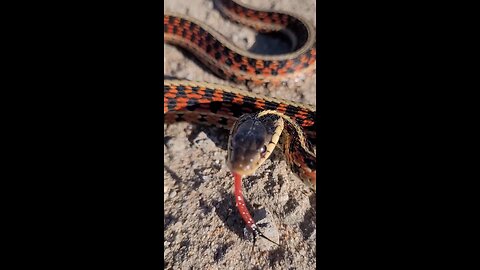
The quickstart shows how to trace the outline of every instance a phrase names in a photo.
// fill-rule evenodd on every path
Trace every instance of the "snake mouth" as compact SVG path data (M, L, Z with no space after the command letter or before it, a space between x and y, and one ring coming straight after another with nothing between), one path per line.
M228 165L229 169L234 173L245 176L253 175L257 168L257 166L254 166L250 163L238 162L232 162L230 161Z
M228 166L231 171L245 176L253 175L261 163L262 161L262 156L261 151L254 148L251 148L251 144L247 143L248 144L237 145L233 145L230 152L227 163Z

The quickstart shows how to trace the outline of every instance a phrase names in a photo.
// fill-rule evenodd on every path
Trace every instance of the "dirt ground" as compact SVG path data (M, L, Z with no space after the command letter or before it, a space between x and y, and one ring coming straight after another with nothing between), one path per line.
M177 123L172 125L164 125L164 240L164 253L165 269L314 269L316 262L316 204L315 193L309 189L288 169L281 153L276 150L254 175L243 179L243 191L248 207L264 233L279 242L280 246L272 245L261 239L254 244L251 233L245 229L245 225L236 208L233 193L233 178L228 169L225 162L228 131L185 123ZM193 17L213 27L240 47L260 52L282 46L272 41L264 40L254 31L224 19L214 7L212 0L166 0L163 11L172 11ZM180 50L175 47L164 44L164 73L168 76L196 81L205 81L230 85L246 90L245 85L235 85L217 77ZM316 88L315 74L304 82L295 86L283 86L273 89L257 87L251 91L267 95L315 105ZM241 2L260 8L284 11L300 15L315 24L315 0L265 0L261 1L243 0Z

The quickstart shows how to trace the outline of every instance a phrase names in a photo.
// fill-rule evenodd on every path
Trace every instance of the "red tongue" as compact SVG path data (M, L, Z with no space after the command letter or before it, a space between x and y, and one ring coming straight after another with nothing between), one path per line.
M239 173L232 172L232 173L234 177L234 193L236 204L237 207L244 221L249 229L252 229L252 225L254 225L254 221L249 213L245 203L241 189L241 183L242 175L238 174Z
M254 232L255 234L265 239L274 244L278 245L278 244L262 234L258 229L256 226L254 221L249 213L244 200L241 189L241 183L242 175L238 174L239 173L232 172L232 173L234 177L234 193L235 197L236 205L242 217L248 228Z
M239 195L243 197L241 190L241 183L242 175L241 175L237 173L233 172L234 180L234 193L236 198L238 194Z

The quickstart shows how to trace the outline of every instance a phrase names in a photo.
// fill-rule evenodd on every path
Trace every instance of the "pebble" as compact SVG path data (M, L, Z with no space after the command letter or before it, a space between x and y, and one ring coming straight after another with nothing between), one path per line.
M207 8L211 10L212 8L213 10L214 4L213 6L213 1L209 1L205 4L206 8Z
M183 153L186 149L189 143L187 138L183 136L179 136L171 139L167 142L167 147L170 153L175 154Z
M201 131L198 135L194 140L194 144L198 147L202 149L215 149L216 147L214 142L209 138L208 137L205 132Z
M176 191L172 191L170 194L170 198L174 198L177 194L177 192Z
M275 242L279 244L280 237L278 229L272 221L272 216L270 212L266 209L259 209L254 211L254 219L257 219L257 225L262 228L262 233L269 238ZM259 243L258 247L263 250L269 250L274 248L277 246L262 238L259 238Z
M309 238L309 240L314 241L316 240L316 230L315 228Z
M278 199L279 202L284 203L282 202L287 202L289 198L289 195L287 194L283 194L285 195L280 195Z
M255 38L255 32L250 30L251 29L243 29L243 31L238 32L232 36L232 40L235 44L244 49L246 49L252 47L256 39Z

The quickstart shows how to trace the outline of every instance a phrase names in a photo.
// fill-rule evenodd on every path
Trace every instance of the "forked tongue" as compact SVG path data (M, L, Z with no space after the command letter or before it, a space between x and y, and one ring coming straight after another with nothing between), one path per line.
M265 239L274 244L279 245L279 244L273 241L267 237L262 233L260 231L256 225L247 208L243 196L241 188L242 186L242 175L239 174L235 172L232 172L232 173L234 177L234 194L235 198L236 206L239 211L242 218L246 224L249 229L253 231L255 236L259 236Z

